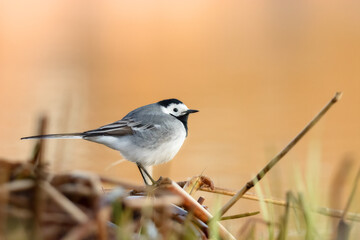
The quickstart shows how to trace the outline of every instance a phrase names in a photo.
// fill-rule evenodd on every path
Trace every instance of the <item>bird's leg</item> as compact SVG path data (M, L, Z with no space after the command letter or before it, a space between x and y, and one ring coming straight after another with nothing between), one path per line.
M138 168L141 174L145 184L148 185L149 185L144 175L145 172L146 175L151 181L153 185L156 183L149 173L147 171L145 167L144 167L139 163L137 163Z
M140 167L141 167L143 171L150 180L152 183L152 185L155 185L156 182L148 172L145 167L144 168L141 164Z
M149 185L145 177L142 169L138 163L137 165L142 177L145 184L145 185Z

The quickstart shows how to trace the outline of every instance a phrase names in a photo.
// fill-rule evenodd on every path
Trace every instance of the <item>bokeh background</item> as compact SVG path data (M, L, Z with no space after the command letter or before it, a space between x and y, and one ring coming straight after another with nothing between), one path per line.
M316 126L265 178L261 184L272 190L267 197L283 199L287 190L295 189L297 173L305 179L309 171L313 171L317 179L315 190L327 197L334 191L335 176L339 175L344 184L336 187L337 201L322 201L321 205L342 209L349 193L360 162L360 1L208 1L83 1L57 0L53 1L1 1L0 6L0 156L11 160L27 160L30 155L35 141L19 141L21 137L36 134L39 116L48 116L48 133L86 131L120 119L129 111L140 106L168 98L178 98L191 108L201 110L189 118L189 136L179 153L170 163L155 167L154 176L167 176L175 180L183 180L200 173L212 178L216 186L238 189L256 173L301 130L337 91L343 91L343 97ZM135 165L126 161L108 170L109 165L122 158L117 152L100 145L80 140L48 140L45 158L50 162L50 171L57 172L82 170L141 184L142 180ZM254 211L258 209L258 204L243 200L230 212ZM360 211L359 206L353 206L352 211ZM344 167L349 166L347 171L339 173Z

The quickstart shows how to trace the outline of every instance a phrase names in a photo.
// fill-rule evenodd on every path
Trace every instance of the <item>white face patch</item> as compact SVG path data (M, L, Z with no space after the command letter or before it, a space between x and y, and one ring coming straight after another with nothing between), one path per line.
M189 110L187 106L185 104L181 103L172 103L166 107L161 106L162 111L167 114L170 114L176 117L182 116L182 115L186 114L186 111Z

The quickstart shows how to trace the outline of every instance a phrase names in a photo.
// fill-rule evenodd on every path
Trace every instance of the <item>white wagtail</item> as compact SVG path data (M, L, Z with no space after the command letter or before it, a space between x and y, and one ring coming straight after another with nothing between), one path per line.
M188 133L188 129L187 122L189 114L198 112L199 111L190 109L180 101L176 99L167 99L138 108L128 113L123 119L96 129L80 133L54 134L33 136L21 138L22 139L52 138L65 139L83 139L102 144L119 151L124 158L132 162L136 163L144 180L145 184L148 184L143 174L145 173L153 183L155 182L147 171L143 166L151 166L167 162L174 158L181 147Z

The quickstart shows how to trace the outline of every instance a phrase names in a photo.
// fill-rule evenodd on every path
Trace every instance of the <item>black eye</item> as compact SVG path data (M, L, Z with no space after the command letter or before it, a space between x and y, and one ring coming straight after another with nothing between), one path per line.
M173 109L174 112L178 112L178 109L176 108Z

